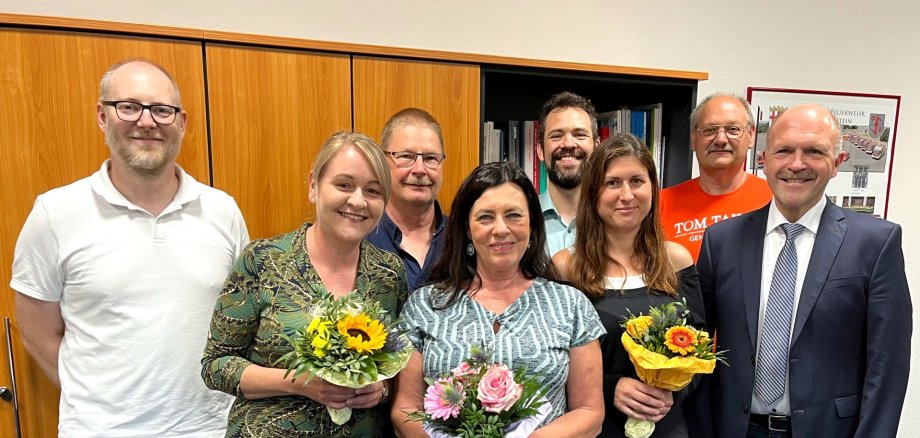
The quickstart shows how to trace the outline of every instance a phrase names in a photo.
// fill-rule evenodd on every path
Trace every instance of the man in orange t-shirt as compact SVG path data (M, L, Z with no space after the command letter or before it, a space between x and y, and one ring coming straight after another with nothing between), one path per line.
M721 93L716 93L704 99L691 113L691 145L699 163L700 176L673 187L661 191L661 220L667 239L680 243L688 249L696 260L699 254L704 231L709 226L719 221L746 213L766 205L772 197L772 193L765 180L743 171L748 150L753 146L756 127L749 104L739 96Z

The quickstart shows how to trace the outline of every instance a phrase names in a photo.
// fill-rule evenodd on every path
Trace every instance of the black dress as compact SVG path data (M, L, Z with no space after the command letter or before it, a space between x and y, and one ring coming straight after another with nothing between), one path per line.
M624 437L624 427L627 417L615 407L613 402L616 385L621 377L630 377L638 380L635 370L621 342L623 330L620 324L627 319L630 310L633 315L648 314L648 308L686 298L689 311L687 323L698 329L705 329L704 310L699 283L699 275L694 265L677 272L678 280L678 296L674 297L660 292L649 291L647 287L627 289L608 289L604 295L593 302L607 333L601 342L603 361L603 386L606 411L601 437ZM661 420L657 422L653 437L679 437L683 438L688 436L687 426L683 415L682 402L698 383L699 376L687 388L674 393L674 405L668 414Z

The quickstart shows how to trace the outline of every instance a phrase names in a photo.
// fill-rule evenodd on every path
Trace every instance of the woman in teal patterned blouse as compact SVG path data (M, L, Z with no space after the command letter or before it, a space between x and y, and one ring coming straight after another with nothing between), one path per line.
M227 437L384 437L390 428L385 407L380 405L387 397L392 384L385 380L357 390L334 385L317 377L306 383L304 375L295 381L284 378L285 370L273 364L293 348L281 335L290 335L309 321L308 313L312 300L323 290L340 297L354 290L380 301L384 309L395 316L406 299L407 285L404 269L400 259L365 242L364 238L377 226L390 192L390 178L384 155L371 139L361 134L341 132L326 140L311 170L309 195L316 208L316 221L288 234L252 242L237 260L216 303L203 361L202 376L207 386L238 397L229 412ZM326 407L354 409L351 420L340 426L330 420Z
M394 425L401 436L426 437L420 422L406 422L406 412L422 409L426 385L423 377L435 377L448 372L467 357L471 345L481 345L494 350L493 360L512 367L526 366L529 371L542 377L552 409L531 437L594 437L600 430L604 412L601 386L601 355L597 339L605 333L597 314L590 302L579 290L553 282L555 272L545 252L545 234L539 200L529 180L515 163L500 162L481 165L463 182L452 204L443 256L434 267L429 280L432 284L413 292L401 314L402 323L416 349L407 367L398 377L398 389L391 413Z

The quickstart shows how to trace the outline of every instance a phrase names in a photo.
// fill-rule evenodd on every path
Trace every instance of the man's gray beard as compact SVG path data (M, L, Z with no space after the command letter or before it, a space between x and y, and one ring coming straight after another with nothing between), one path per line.
M547 173L547 177L549 181L559 188L568 190L576 188L580 185L584 170L584 163L583 161L574 174L568 174L557 167L553 166L553 168L549 169Z

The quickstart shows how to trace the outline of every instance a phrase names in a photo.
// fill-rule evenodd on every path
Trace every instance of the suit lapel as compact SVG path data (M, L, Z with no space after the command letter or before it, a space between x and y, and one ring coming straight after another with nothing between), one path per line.
M832 266L836 259L848 227L842 209L829 201L822 215L804 280L796 314L790 346L794 345L806 322L825 284Z
M756 349L760 308L762 261L764 238L768 213L770 204L748 216L739 236L741 252L741 274L744 302L752 349Z

